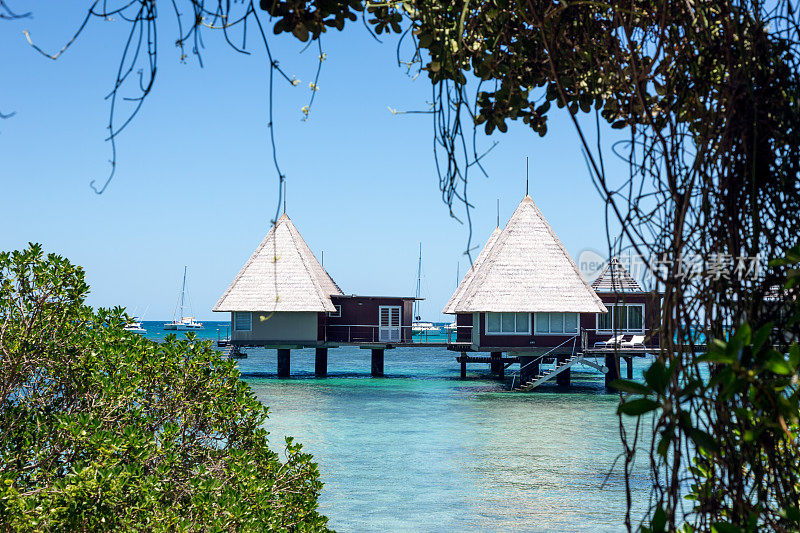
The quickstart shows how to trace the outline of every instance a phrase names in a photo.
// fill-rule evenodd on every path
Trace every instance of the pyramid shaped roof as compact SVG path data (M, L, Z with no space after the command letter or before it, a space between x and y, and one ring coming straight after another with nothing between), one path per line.
M493 247L501 233L501 229L497 227L490 236L485 245L460 283L443 310L444 314L451 314L456 312L455 310L464 295L465 288L469 285L469 281L473 277L475 272L484 261Z
M336 309L330 299L330 295L342 295L341 291L316 258L288 216L284 213L271 229L214 307L212 311L225 312L236 311L291 312L309 311L314 312L335 312Z
M628 270L624 267L617 257L613 257L592 284L592 287L598 292L643 292L643 290L636 280L631 275Z
M519 205L506 226L493 242L488 243L485 257L481 263L474 265L472 276L466 276L457 289L454 296L461 295L444 311L451 313L486 312L607 312L605 307L595 292L581 276L576 265L530 196L526 196Z

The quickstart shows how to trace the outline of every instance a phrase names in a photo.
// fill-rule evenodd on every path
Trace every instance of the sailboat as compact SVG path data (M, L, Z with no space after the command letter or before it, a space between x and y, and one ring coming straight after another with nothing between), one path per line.
M413 306L412 335L436 334L441 332L439 328L430 322L421 322L421 276L422 254L422 248L420 242L419 253L418 274L417 279L415 299Z
M182 287L178 303L176 306L176 311L180 309L180 315L177 320L174 313L173 317L173 321L164 324L164 330L180 331L201 330L205 327L201 322L197 322L193 316L184 316L186 285L186 279L188 267L185 265Z

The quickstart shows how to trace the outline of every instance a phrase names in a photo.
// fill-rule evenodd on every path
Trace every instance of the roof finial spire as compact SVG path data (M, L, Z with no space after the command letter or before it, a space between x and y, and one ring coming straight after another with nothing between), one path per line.
M527 155L526 158L526 196L529 196L529 163Z
M286 212L286 184L284 180L283 187L283 213L285 216Z
M499 229L499 222L500 218L499 215L499 197L497 200L497 226Z

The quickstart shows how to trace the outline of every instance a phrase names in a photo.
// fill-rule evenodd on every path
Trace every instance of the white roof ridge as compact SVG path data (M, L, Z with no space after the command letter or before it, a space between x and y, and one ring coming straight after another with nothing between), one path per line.
M271 234L274 234L280 219L275 223L273 224L267 234L260 243L234 278L228 287L219 299L212 309L212 311L217 311L223 302L236 286L246 270L254 261L266 244Z
M308 258L303 256L306 254L301 253L300 245L295 238L295 232L302 243L307 245L300 235L296 228L292 223L289 227L289 234L292 240L295 245L295 249L300 257L301 262L317 290L316 295L323 307L326 307L326 304L333 306L329 293L323 297L323 290L315 273L310 270L308 263Z
M454 304L445 309L451 313L490 312L605 312L606 308L595 292L582 276L568 252L530 196L526 196L515 210L506 226L486 253L485 261L476 266L473 275L464 279L451 300Z
M299 312L306 311L313 312L336 311L330 298L331 294L341 294L341 290L320 264L288 216L284 214L275 223L215 305L213 311L257 311L272 312L276 311ZM266 248L271 244L272 250ZM278 271L282 264L284 269Z
M547 229L554 239L556 243L560 248L564 256L568 259L569 263L572 267L574 272L589 292L595 299L599 303L603 306L602 301L588 282L584 277L563 244L547 221L543 214L536 204L535 204L530 196L526 196L530 201L532 205L539 213Z

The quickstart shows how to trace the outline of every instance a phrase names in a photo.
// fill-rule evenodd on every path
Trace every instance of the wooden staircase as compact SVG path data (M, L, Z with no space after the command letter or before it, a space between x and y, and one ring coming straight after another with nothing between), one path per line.
M246 359L248 354L237 347L233 345L229 345L224 348L223 355L229 359Z
M570 368L574 365L584 360L584 353L577 353L566 360L556 365L554 369L541 373L526 383L522 383L515 391L527 392L550 380L559 374Z

